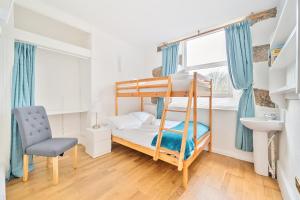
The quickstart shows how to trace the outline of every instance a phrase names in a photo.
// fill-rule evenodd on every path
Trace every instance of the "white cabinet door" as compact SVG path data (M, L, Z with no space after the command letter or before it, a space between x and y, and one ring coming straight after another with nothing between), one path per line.
M36 93L36 105L43 105L49 114L72 113L77 112L81 112L83 105L87 110L89 99L90 82L89 76L90 70L89 62L84 62L79 58L42 49L37 49L36 60L36 79L35 83Z
M60 72L60 66L55 53L45 50L37 49L36 55L35 80L35 85L36 105L40 105L45 106L47 112L53 112L58 111L62 109L63 101L62 83L61 80L62 75Z

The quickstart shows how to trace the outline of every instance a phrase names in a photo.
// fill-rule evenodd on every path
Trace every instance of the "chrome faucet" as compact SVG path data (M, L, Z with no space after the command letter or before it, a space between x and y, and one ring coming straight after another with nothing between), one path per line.
M279 118L278 114L276 113L265 113L264 116L266 120L278 120Z

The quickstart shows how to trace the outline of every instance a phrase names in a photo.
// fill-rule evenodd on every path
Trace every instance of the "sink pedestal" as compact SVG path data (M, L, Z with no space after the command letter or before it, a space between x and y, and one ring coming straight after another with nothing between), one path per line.
M270 175L267 173L269 172L268 167L268 134L267 132L255 131L253 133L253 148L254 164L255 172L260 175L266 176Z
M275 120L267 120L263 118L240 118L241 123L246 127L253 130L253 152L255 172L258 174L265 176L269 176L269 161L268 157L269 153L268 149L269 143L268 135L269 131L270 133L282 130L284 126L284 122L283 121ZM272 165L270 165L270 169L272 174L272 177L275 178L275 161L274 140L275 134L272 134L274 135L270 138L271 150L271 157Z

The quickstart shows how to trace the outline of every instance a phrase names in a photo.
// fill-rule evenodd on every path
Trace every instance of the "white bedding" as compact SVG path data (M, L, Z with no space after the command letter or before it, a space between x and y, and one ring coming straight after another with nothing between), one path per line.
M154 124L149 125L143 124L140 128L134 129L122 129L124 130L117 129L113 129L112 131L112 135L126 140L139 145L150 148L155 149L155 147L151 146L151 143L158 131L160 123L160 120L156 120ZM172 121L166 120L165 124L165 128L171 128L181 123L181 121Z

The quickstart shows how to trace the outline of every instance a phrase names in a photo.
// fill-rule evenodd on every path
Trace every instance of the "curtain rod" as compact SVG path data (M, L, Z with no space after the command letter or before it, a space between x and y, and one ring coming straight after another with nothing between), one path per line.
M158 46L157 49L158 53L162 48L168 45L173 44L179 42L185 41L210 34L220 31L225 28L231 25L236 24L248 19L249 20L252 22L252 25L260 21L266 20L267 19L276 17L277 11L277 7L270 9L255 13L252 13L248 16L239 18L232 21L228 23L212 28L209 29L202 32L199 29L196 34L178 39L173 41L167 42L165 42Z

